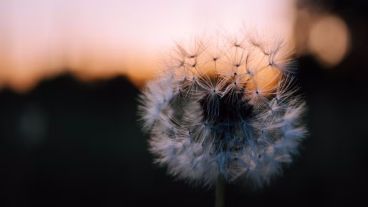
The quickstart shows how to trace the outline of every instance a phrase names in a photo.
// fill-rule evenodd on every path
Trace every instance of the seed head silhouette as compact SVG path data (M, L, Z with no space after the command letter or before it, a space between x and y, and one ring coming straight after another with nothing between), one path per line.
M157 163L167 167L169 173L178 178L197 184L208 186L212 186L220 175L226 182L234 182L243 181L256 187L261 187L269 182L272 177L280 173L284 164L291 163L293 156L297 153L299 143L305 135L306 131L301 118L304 112L305 105L298 92L298 88L295 79L295 65L291 58L291 54L287 46L280 41L256 41L250 37L241 41L227 41L223 44L213 44L196 41L190 50L181 45L177 45L174 54L170 57L168 66L158 78L148 83L140 98L141 104L139 108L145 131L150 134L149 145Z

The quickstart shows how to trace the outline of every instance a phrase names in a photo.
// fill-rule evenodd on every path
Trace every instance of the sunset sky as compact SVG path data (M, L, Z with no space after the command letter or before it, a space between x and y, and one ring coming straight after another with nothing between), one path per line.
M35 85L40 79L68 71L83 79L88 79L108 77L118 74L125 74L137 81L144 80L151 77L160 66L161 61L176 42L186 41L198 37L204 37L215 34L226 35L240 34L248 29L261 31L268 34L287 37L291 35L295 18L295 0L259 0L255 1L247 0L232 0L231 2L224 0L157 0L153 1L139 0L39 0L1 0L0 8L0 86L9 86L20 91L28 89Z

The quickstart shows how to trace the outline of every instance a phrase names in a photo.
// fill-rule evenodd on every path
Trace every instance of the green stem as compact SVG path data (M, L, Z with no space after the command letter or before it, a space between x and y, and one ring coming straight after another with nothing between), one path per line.
M216 182L215 197L215 207L224 207L225 205L225 180L223 176L219 175Z

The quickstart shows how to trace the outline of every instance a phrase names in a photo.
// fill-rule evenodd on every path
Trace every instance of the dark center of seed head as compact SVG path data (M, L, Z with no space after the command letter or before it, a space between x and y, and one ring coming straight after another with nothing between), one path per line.
M229 139L237 139L239 143L244 143L247 136L240 135L238 138L239 133L244 133L242 128L244 120L245 122L252 118L253 114L253 107L243 98L244 92L242 91L237 91L234 90L221 97L222 96L216 95L215 99L213 96L211 98L205 97L200 101L201 107L203 111L203 123L208 123L211 127L212 134L211 137L216 138L212 141L214 141L216 151L233 150L237 150L236 147L240 148L240 145L233 145L234 140L229 143ZM238 137L232 137L236 135Z
M251 118L253 109L251 105L243 97L245 92L241 91L236 91L236 89L231 89L235 91L228 92L227 94L222 97L218 95L210 97L204 97L200 102L203 112L204 116L204 120L215 125L219 125L229 123L238 123L245 120Z

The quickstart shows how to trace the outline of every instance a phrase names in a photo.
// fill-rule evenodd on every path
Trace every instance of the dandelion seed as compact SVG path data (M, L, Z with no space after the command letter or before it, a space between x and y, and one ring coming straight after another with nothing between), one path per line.
M188 51L182 46L177 46L177 53L180 67L174 64L169 66L158 78L147 85L141 97L140 113L144 123L144 128L151 136L149 142L150 150L156 158L156 162L168 168L169 173L177 177L188 181L206 186L213 186L220 177L227 182L237 182L244 181L258 188L268 183L272 177L280 173L283 165L291 162L300 142L306 133L301 117L304 111L305 105L296 92L297 88L290 67L289 52L279 43L266 45L263 41L252 39L247 42L232 41L232 47L224 47L225 52L212 51L201 42L197 42L192 51ZM210 63L210 71L202 62ZM197 61L207 56L207 61ZM210 54L225 54L220 56Z

